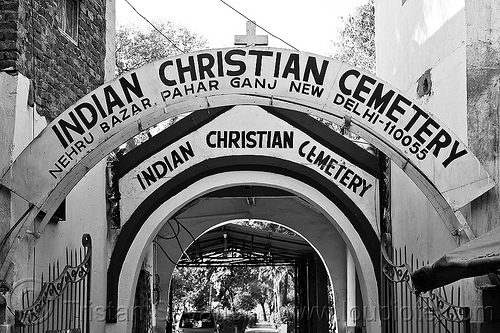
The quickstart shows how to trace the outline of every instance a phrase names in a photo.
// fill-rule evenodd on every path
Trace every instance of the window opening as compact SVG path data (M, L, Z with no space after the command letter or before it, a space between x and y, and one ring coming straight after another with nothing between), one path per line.
M59 0L59 27L61 30L63 32L74 41L76 42L78 37L78 22L79 4L79 0Z

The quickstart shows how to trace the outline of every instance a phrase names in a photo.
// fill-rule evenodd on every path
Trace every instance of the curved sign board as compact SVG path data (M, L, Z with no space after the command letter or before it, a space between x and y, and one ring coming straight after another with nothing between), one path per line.
M120 196L121 221L127 221L140 204L156 190L180 173L197 164L212 159L228 156L268 156L302 165L319 174L342 190L360 209L372 224L373 230L378 230L376 212L377 180L375 176L353 164L297 128L258 107L250 106L236 106L200 128L181 138L145 160L121 177L119 182Z
M341 62L316 55L288 50L252 47L209 50L176 56L155 62L128 73L96 89L61 114L25 149L2 178L0 183L50 215L85 173L113 149L143 130L163 120L178 114L212 107L244 104L269 105L316 115L339 124L350 123L350 129L384 152L403 168L439 211L457 210L495 185L487 173L466 146L445 125L421 108L412 100L375 76Z

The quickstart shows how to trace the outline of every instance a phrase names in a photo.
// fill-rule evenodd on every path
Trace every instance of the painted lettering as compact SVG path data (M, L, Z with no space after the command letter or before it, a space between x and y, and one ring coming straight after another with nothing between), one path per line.
M328 177L336 181L339 186L342 186L361 197L363 197L368 190L373 186L368 180L356 173L356 171L348 167L343 163L339 163L331 154L317 146L306 140L298 147L298 155L306 160L308 164L315 166Z
M177 58L176 61L177 68L179 80L181 84L186 82L185 75L188 71L190 73L190 77L192 81L197 80L196 70L194 62L194 57L189 55L188 60L188 64L184 66L182 63L182 58Z
M247 52L241 49L234 49L229 51L228 51L225 56L225 60L228 65L237 67L239 69L233 70L227 70L226 73L229 76L238 76L244 74L246 70L246 64L243 60L234 59L234 55L245 56Z
M290 83L289 92L290 92L294 91L305 95L309 95L319 97L323 94L324 88L304 82L297 81L293 81Z
M58 175L62 173L66 169L70 166L72 161L76 159L78 155L86 149L88 145L92 144L94 141L94 137L91 132L82 137L82 140L78 140L70 146L66 150L57 160L54 164L55 169L49 169L48 172L53 178L57 179Z
M229 148L233 149L248 148L285 149L293 149L294 145L294 131L211 131L206 135L205 142L209 148Z
M367 103L367 106L374 109L375 111L376 109L378 113L383 114L390 101L394 95L396 93L392 90L388 90L384 95L383 92L384 84L382 83L378 83L370 98Z
M186 140L185 144L181 144L177 147L172 149L160 158L161 159L154 162L146 168L138 172L135 177L143 190L152 185L161 179L165 178L169 174L191 159L195 157L195 153L190 142Z
M468 153L466 149L458 150L459 144L459 142L455 140L449 155L443 163L442 163L445 168L447 168L448 167L450 163L459 158L462 156L466 155Z
M97 125L99 118L104 119L113 114L115 108L119 106L120 110L126 106L125 102L130 105L134 100L133 95L138 98L142 98L143 104L145 99L141 86L136 73L131 73L129 77L122 77L118 80L121 90L117 91L110 85L105 86L102 91L105 103L102 103L95 93L91 95L91 101L83 102L75 106L73 110L69 111L66 117L58 120L55 124L50 127L63 147L66 148L75 141L75 135L83 135ZM99 126L103 129L103 126Z
M111 115L111 118L100 123L99 122L99 126L104 134L111 129L117 126L123 122L135 116L151 106L151 101L147 98L143 98L140 105L133 103L128 108L124 108L118 111L118 113Z
M321 65L321 70L318 70L318 67L317 62L315 57L309 56L306 65L304 72L303 81L309 81L309 77L311 73L314 79L314 80L317 85L323 85L326 73L329 63L327 60L323 60L322 67Z
M273 55L273 51L255 50L250 50L248 55L254 55L256 56L255 69L255 75L257 76L261 76L262 68L262 61L263 57L272 57Z

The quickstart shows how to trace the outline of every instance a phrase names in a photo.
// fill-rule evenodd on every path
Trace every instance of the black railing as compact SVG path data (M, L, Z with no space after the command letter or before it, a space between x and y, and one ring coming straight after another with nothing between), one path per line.
M382 300L381 315L384 333L432 333L436 332L451 333L470 333L470 307L460 306L460 287L444 287L418 295L415 292L410 276L412 271L417 269L425 264L408 254L406 249L393 251L391 257L383 246L382 251L382 270L383 274L382 289Z
M41 290L36 299L30 299L30 292L26 291L22 293L22 310L15 310L16 332L28 333L35 332L90 332L90 315L89 310L90 300L91 266L92 247L90 235L85 234L82 239L83 249L75 250L66 250L66 264L62 271L59 268L59 261L49 266L48 282L43 282L43 274Z

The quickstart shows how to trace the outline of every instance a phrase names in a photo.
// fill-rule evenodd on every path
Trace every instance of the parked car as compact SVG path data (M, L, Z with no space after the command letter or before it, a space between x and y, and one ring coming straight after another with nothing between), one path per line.
M184 312L181 317L177 325L176 329L176 333L219 333L219 328L211 312Z

